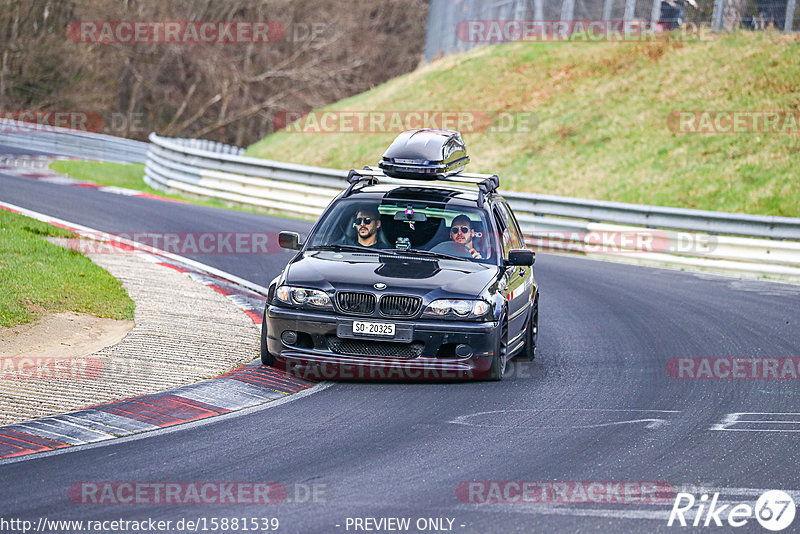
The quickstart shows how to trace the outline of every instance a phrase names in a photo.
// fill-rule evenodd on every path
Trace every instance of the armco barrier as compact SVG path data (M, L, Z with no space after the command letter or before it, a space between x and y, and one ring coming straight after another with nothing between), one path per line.
M665 265L800 281L800 219L648 206L507 191L501 191L516 213L529 244L554 251L577 252L593 257L654 265ZM144 180L154 188L203 196L310 217L317 217L333 197L346 186L347 171L294 164L241 156L241 149L199 140L164 138L152 133ZM645 232L653 228L661 229L657 234L669 245L659 250L629 250L637 254L613 253L588 247L593 235L618 232ZM681 247L680 241L694 242L697 246Z
M52 126L43 127L8 119L0 119L0 145L8 146L47 153L72 157L126 163L146 163L148 143L113 136Z
M529 243L541 249L582 253L593 257L656 265L666 265L800 281L800 219L648 206L507 191L502 191L516 213ZM7 119L0 119L0 144L79 158L126 162L146 162L145 181L152 187L270 209L311 218L317 217L333 197L346 186L347 171L286 163L242 156L243 148L200 139L163 138L153 133L148 144L106 135L49 127L45 130ZM670 244L666 249L629 251L637 254L613 253L591 247L598 234L644 232L653 228ZM698 244L688 248L679 246L685 240Z
M145 182L153 188L221 199L227 201L313 217L318 216L329 202L346 184L347 172L306 166L289 164L242 156L221 151L198 148L185 140L162 138L152 133L145 174Z

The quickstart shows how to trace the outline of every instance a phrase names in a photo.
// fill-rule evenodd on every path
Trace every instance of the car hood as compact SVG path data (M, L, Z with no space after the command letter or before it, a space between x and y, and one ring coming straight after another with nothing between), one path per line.
M461 296L477 296L498 276L497 266L467 261L382 255L378 254L322 251L311 251L298 256L287 268L284 282L291 285L312 287L327 290L375 290L374 284L386 284L386 293L403 293L423 296L433 291Z

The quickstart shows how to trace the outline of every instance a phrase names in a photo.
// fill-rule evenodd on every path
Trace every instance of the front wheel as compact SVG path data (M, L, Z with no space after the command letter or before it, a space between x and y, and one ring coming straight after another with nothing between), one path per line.
M265 304L265 308L262 322L261 333L261 347L260 351L261 359L262 364L266 366L273 366L275 359L269 352L267 346L267 337L268 333L267 322L267 308Z
M502 380L505 373L507 362L507 349L508 325L504 316L501 320L501 329L499 337L498 335L497 347L491 363L490 371L488 376L488 380L493 381L498 381Z
M532 361L535 357L536 349L538 341L539 318L538 315L538 294L536 294L527 327L525 337L525 345L519 356L520 359Z

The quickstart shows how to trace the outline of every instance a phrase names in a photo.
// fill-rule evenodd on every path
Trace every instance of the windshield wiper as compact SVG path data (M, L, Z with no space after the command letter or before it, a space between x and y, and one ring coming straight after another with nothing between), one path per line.
M397 256L402 254L411 253L437 258L464 261L468 261L470 258L460 257L444 253L412 248L406 249L379 249L357 245L331 244L325 245L317 245L308 247L307 250L327 250L351 252L367 252L377 254L384 254L393 256Z
M307 250L327 250L353 252L367 252L377 254L383 254L396 255L396 251L392 250L368 247L357 245L330 244L326 245L317 245L308 247Z
M461 257L444 253L412 248L402 250L398 250L398 252L405 253L412 253L444 259L457 260L462 261L466 261L471 258Z

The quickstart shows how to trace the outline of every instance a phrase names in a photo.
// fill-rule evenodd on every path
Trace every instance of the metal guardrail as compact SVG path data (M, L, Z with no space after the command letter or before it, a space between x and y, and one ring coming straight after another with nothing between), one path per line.
M146 172L147 182L157 188L170 187L178 191L204 190L209 192L251 194L253 198L241 198L241 203L261 205L256 199L270 199L275 206L291 212L318 215L332 198L346 186L347 171L279 162L258 158L246 157L197 148L185 140L160 137L154 133L150 135L151 144ZM753 215L632 204L517 192L502 190L502 194L510 203L521 222L541 225L547 222L542 219L556 217L594 222L607 222L625 225L774 239L800 240L800 218ZM274 194L284 191L298 193L278 200Z
M656 265L684 266L738 274L768 276L800 282L800 218L761 216L630 204L508 191L500 191L514 209L529 244L539 249L581 253L596 257ZM80 158L124 162L146 162L144 182L156 189L212 198L315 218L346 185L347 171L286 163L243 156L243 148L207 140L161 137L152 132L149 144L106 135L49 127L44 132L40 127L0 118L0 144ZM615 235L612 253L596 243ZM650 248L640 246L642 236Z
M529 244L539 249L581 253L595 257L655 265L685 266L728 273L767 276L800 282L800 218L761 216L630 204L508 191L500 191L514 209ZM144 180L155 189L198 195L315 218L346 185L347 171L286 163L241 156L241 149L194 140L164 138L152 133ZM621 241L612 245L619 250L609 252L607 247L597 247L597 242L610 236ZM651 248L635 245L644 235ZM625 242L633 238L633 245Z
M231 202L311 217L317 217L333 197L347 185L346 180L347 172L278 162L258 158L246 157L220 151L200 149L185 140L159 137L154 132L150 137L150 145L144 179L147 184L156 189L212 197ZM224 150L219 145L213 148Z
M641 205L546 195L503 191L502 195L509 200L515 211L542 215L582 219L595 222L611 222L620 224L659 228L665 228L717 234L724 234L775 239L789 239L800 240L800 218L752 215L678 208Z
M84 159L93 159L124 163L146 163L148 143L102 134L68 129L54 126L38 125L6 119L0 119L0 144L35 151Z

